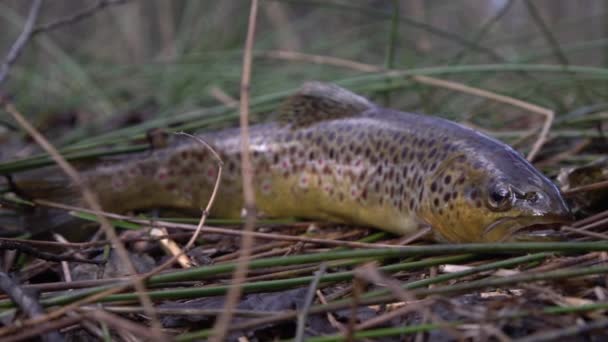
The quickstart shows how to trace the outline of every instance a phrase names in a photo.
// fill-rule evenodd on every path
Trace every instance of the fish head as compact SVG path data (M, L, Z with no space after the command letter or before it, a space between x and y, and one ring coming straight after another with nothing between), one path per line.
M439 240L450 242L480 242L552 240L561 238L553 226L570 221L572 216L558 188L516 152L509 150L490 155L468 155L464 154L446 161L441 169L427 180L423 219L431 225Z

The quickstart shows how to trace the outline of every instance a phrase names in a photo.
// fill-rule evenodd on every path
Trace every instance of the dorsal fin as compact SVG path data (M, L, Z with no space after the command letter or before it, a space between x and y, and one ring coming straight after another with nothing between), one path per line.
M374 107L375 105L365 98L349 91L334 84L318 82L306 82L295 94L286 99L286 100L280 108L280 116L282 121L289 123L295 127L303 127L324 120L328 120L355 116L366 110Z

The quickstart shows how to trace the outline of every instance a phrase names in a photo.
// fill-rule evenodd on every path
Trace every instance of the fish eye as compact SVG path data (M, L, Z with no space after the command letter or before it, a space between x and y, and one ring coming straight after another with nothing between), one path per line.
M490 189L488 199L488 203L491 208L498 211L502 211L510 209L512 204L513 198L513 193L510 188L503 184L494 184Z

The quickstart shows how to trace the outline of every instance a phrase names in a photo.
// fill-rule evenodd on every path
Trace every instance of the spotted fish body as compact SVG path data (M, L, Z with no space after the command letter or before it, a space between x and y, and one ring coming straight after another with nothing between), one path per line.
M365 99L336 86L318 83L306 83L300 91L287 100L280 110L282 117L278 122L253 126L250 130L250 146L258 211L268 217L300 217L371 226L399 234L415 233L422 226L432 226L437 240L453 242L496 241L509 237L516 231L529 224L549 222L567 216L567 209L556 187L510 147L475 131L446 120L381 108ZM130 210L158 207L192 209L201 208L208 202L218 169L217 162L206 148L195 141L183 137L166 148L113 161L83 172L84 179L98 194L105 210L122 212ZM240 136L238 128L200 136L219 153L224 163L221 186L211 213L218 217L239 217L243 206L240 155ZM508 190L509 208L496 206L498 200L503 202L504 189Z

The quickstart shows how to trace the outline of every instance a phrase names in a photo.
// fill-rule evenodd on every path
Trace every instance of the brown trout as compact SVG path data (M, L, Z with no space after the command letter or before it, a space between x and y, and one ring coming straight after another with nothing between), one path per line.
M411 234L425 226L431 226L437 241L458 243L503 241L534 235L534 230L525 227L560 222L569 217L569 211L556 186L509 146L474 130L440 118L401 112L381 107L360 96L334 85L312 82L306 84L282 105L277 122L252 126L250 130L250 149L255 177L256 206L264 217L296 217L370 226L398 234ZM216 161L205 147L191 139L177 138L165 148L103 161L82 171L83 180L97 193L105 211L120 212L156 208L199 209L207 203L218 172ZM213 217L239 218L243 207L240 162L240 129L229 129L200 136L220 154L225 166L218 197L212 209ZM33 196L65 201L65 184L59 192L40 185L45 180L29 181L26 177L16 182L23 193L31 192Z

